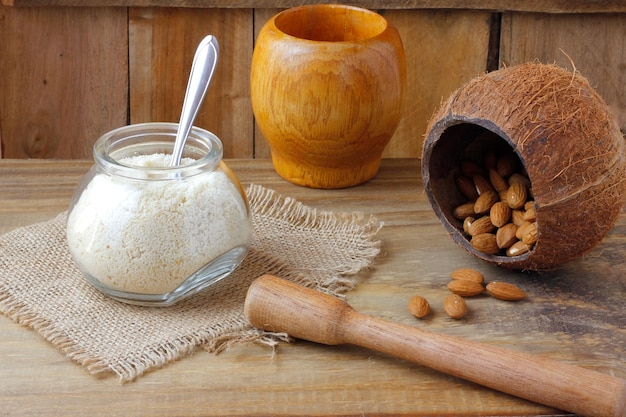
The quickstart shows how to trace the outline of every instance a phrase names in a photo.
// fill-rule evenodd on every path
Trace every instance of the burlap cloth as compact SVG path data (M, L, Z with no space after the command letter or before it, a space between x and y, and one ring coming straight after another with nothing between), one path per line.
M234 343L259 342L273 345L288 339L287 335L266 333L251 327L242 311L247 289L252 280L266 272L339 296L356 286L356 273L370 266L380 250L380 243L375 236L382 224L373 217L366 218L358 213L334 213L318 211L259 185L250 185L247 190L252 213L253 240L250 252L241 267L229 277L204 291L171 307L151 308L132 306L111 300L90 286L75 266L68 251L65 233L67 213L61 213L52 220L16 229L0 237L0 311L15 321L34 329L70 358L84 366L93 374L114 373L123 381L130 381L150 370L160 367L192 353L201 347L211 352L218 352Z

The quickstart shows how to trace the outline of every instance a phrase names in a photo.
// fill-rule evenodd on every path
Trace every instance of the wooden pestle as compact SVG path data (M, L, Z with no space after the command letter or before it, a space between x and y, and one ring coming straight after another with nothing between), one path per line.
M429 367L450 375L465 379L487 387L554 408L587 416L613 417L626 416L626 380L594 371L562 363L525 353L431 332L414 327L360 314L347 304L337 298L270 275L265 275L256 279L249 288L244 307L245 313L252 326L274 332L284 332L293 337L329 345L350 344L368 348Z

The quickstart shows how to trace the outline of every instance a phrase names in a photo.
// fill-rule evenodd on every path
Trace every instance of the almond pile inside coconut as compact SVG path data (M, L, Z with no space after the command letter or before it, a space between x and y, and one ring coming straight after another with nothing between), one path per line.
M463 231L468 237L473 248L488 255L506 255L512 257L529 252L537 241L538 233L531 184L523 166L513 151L497 154L491 151L485 154L482 163L466 160L460 161L460 174L455 177L456 186L468 201L456 207L453 212L454 216L463 222Z

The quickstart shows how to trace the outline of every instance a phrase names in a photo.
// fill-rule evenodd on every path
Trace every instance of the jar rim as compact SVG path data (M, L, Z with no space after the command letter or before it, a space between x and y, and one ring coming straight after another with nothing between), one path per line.
M171 155L173 149L179 123L163 122L149 122L123 126L110 131L101 136L95 143L93 149L93 156L96 163L106 171L130 178L136 178L157 180L187 177L214 170L222 159L223 153L223 145L219 138L213 133L201 128L193 126L189 134L183 153L183 158L191 158L192 162L173 167L150 167L126 164L120 161L124 158L159 153Z

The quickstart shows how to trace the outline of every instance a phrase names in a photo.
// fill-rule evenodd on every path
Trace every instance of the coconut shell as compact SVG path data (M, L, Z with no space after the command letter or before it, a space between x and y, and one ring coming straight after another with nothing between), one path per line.
M513 269L544 270L580 257L600 243L612 227L621 209L626 185L626 162L624 138L608 106L582 75L552 65L529 63L495 71L475 78L453 93L432 117L428 125L422 159L422 173L425 191L435 212L454 240L472 254L489 262ZM512 150L516 153L530 180L535 203L538 239L533 249L528 253L514 257L484 254L474 249L462 231L462 223L452 215L453 208L466 201L454 183L462 160L481 161L487 151L504 152Z

